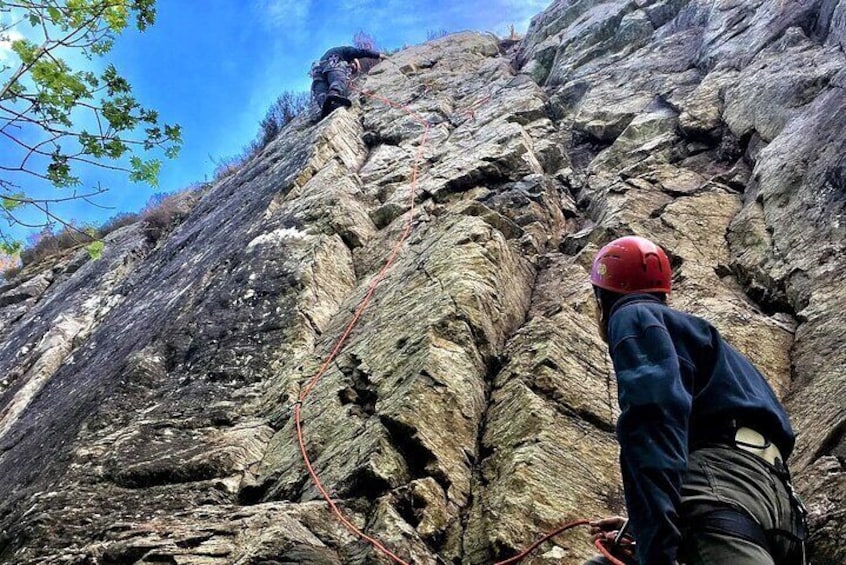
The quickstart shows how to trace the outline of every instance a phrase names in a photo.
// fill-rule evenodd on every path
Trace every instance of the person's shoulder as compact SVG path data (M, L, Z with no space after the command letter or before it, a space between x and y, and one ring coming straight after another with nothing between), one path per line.
M688 316L683 313L670 307L666 302L651 296L632 296L622 299L612 310L608 327L608 336L614 341L619 341L627 338L642 337L647 334L650 329L671 333L671 328L678 325L679 316Z
M653 327L662 328L674 341L681 340L686 341L693 340L697 342L709 342L715 339L723 339L716 328L709 320L691 313L675 308L664 302L654 301L656 302L639 302L631 305L629 311L621 318L620 331L627 334L642 333L648 328Z
M664 302L656 299L636 299L627 300L615 307L612 313L612 319L617 318L624 320L636 320L642 322L646 322L653 319L663 317L668 312L676 312Z
M609 321L608 328L609 339L614 342L624 339L641 335L647 327L655 325L662 325L660 309L663 305L659 302L651 301L629 300L613 308Z

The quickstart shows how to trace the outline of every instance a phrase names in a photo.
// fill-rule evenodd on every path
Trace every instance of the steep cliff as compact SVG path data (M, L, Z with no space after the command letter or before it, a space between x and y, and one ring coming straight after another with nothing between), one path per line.
M7 563L344 564L388 562L332 518L303 465L295 433L293 404L341 335L409 221L413 229L345 345L302 405L304 439L315 468L350 520L414 564L490 562L508 556L565 519L622 511L615 440L616 396L610 363L594 327L587 267L599 244L629 232L653 238L671 251L675 272L674 306L708 318L759 366L788 405L799 435L793 471L811 509L815 556L823 563L846 562L846 397L844 204L846 193L846 1L666 0L613 1L559 0L534 20L525 39L514 46L474 32L452 35L396 54L359 83L355 106L316 124L301 115L241 170L210 188L181 225L165 239L152 243L138 224L113 232L101 261L88 261L83 253L35 269L0 289L0 561ZM525 563L578 563L593 552L577 530L544 546ZM412 186L416 186L414 217L408 214ZM419 180L411 182L419 151Z

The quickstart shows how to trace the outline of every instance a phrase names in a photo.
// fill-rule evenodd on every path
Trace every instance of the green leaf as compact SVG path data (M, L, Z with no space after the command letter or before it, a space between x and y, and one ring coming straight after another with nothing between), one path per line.
M24 65L30 65L35 61L38 48L35 44L25 39L19 39L12 42L11 47L12 51L18 55Z
M57 187L65 187L74 186L80 184L79 178L72 176L68 156L61 153L60 147L51 155L51 162L47 167L46 177Z
M96 260L101 259L104 248L104 242L100 239L89 244L86 249L91 259Z
M110 97L119 94L131 92L131 88L128 82L122 77L118 73L115 67L110 64L106 68L102 75L102 80L107 86L107 92Z
M171 125L166 124L164 129L166 137L171 141L177 144L182 144L182 130L181 126L177 124Z
M158 119L158 112L154 110L144 109L140 111L140 119L145 122L152 124L157 123Z
M107 38L102 40L95 42L91 47L92 52L97 55L102 55L110 51L114 44L114 40Z
M142 159L134 155L130 160L132 171L129 178L133 182L144 182L154 187L158 187L158 177L162 163L158 160L141 161Z
M138 30L143 32L146 28L154 24L156 15L155 0L133 0L132 4L132 8L136 13L136 26Z
M84 153L96 157L101 157L104 152L103 146L99 142L97 138L86 131L82 131L78 136L78 140L82 148Z
M86 72L82 74L82 75L87 84L93 88L97 88L99 85L99 81L95 74L91 72Z
M8 211L12 211L26 204L25 203L26 195L23 193L16 193L9 196L2 197L1 205L4 210Z
M121 157L125 153L129 150L128 145L118 138L115 138L108 141L105 145L106 154L113 159L117 159Z
M17 97L25 93L27 88L19 82L16 82L10 85L9 90L6 96L9 100L15 101Z
M114 5L106 9L103 16L110 29L116 32L122 31L126 26L129 13L126 5L119 5Z
M93 9L95 6L89 6L89 0L66 0L65 5L65 11L66 17L63 17L65 25L69 25L75 27L81 27L87 19L93 15ZM96 6L100 2L94 2Z
M0 243L0 252L4 253L10 256L18 255L23 249L23 243L20 241L13 241L5 240Z
M48 16L51 22L57 25L61 23L64 19L61 12L58 8L52 6L47 8Z
M145 128L145 133L147 137L145 141L145 149L151 149L160 139L162 133L160 127Z
M130 130L138 125L138 119L133 115L133 111L140 106L132 96L125 95L116 97L111 100L105 100L102 104L102 113L113 129L117 131L123 131Z

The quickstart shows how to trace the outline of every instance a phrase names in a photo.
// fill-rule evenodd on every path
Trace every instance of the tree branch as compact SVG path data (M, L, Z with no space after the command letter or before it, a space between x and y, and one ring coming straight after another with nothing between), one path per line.
M21 121L37 125L46 131L52 134L59 134L63 136L79 138L81 133L56 128L43 125L38 121L22 115L20 117ZM102 140L119 140L124 143L131 145L144 145L146 141L131 139L125 139L115 135L109 131L107 131L101 135L93 137ZM15 113L0 105L0 110L4 110L14 114ZM96 111L96 107L91 107L92 111ZM4 128L0 128L1 133ZM161 145L161 142L156 145Z
M41 206L37 203L31 203L35 208L43 212L49 218L63 225L66 229L74 231L86 237L91 241L96 241L96 237L92 236L86 232L81 230L72 224L50 212L47 204Z
M44 153L39 151L40 147L47 144L52 142L54 143L63 136L58 135L54 135L51 139L45 140L30 148L29 149L27 154L24 158L21 164L22 167L25 167L27 162L32 155L32 154L37 153L43 155L47 155ZM22 143L17 140L17 139L11 138L16 142L20 144L26 146ZM5 135L11 137L8 133L2 132L4 136Z
M46 223L40 224L29 224L19 219L13 214L9 211L4 209L3 212L8 218L10 224L14 223L20 225L24 227L35 228L42 228L46 226ZM5 238L4 236L4 240L8 242Z
M0 165L0 170L5 170L11 172L24 172L34 174L34 172L25 168L26 162L33 153L41 156L52 157L53 154L36 149L45 144L52 142L64 136L62 135L57 135L52 139L41 142L36 147L31 147L5 132L0 131L0 133L29 151L19 167L15 168L7 167ZM92 165L104 169L127 173L131 173L132 169L115 165L110 165L100 162L80 157L85 152L81 151L72 155L62 155L72 161ZM36 174L36 176L45 180L49 180L47 177Z
M96 191L85 194L75 194L69 197L46 199L35 199L27 197L22 198L14 196L3 196L3 198L25 205L30 204L45 204L58 203L94 197L108 192L108 189L98 188Z
M7 108L0 103L0 111L3 111L13 115L15 119L9 119L6 124L0 127L0 131L4 131L8 126L13 124L18 121L22 121L35 122L30 118L29 118L24 114L18 113L17 111ZM29 112L35 107L35 103L28 99L25 100L30 103L30 107L23 111L25 112Z
M59 45L63 44L75 35L81 30L87 28L92 23L100 18L105 10L101 5L101 10L62 39L58 40L51 40L47 36L44 42L36 51L32 61L24 64L15 72L0 92L0 101L5 100L7 93L17 81L37 63L44 55L48 54Z
M108 192L108 189L104 189L98 186L98 192L91 195L86 195L80 196L85 202L91 205L104 210L114 210L118 207L114 206L105 206L97 203L89 199L92 196L96 196L103 193Z
M21 172L26 173L46 181L51 182L49 178L42 174L27 169L22 167L7 167L0 164L0 170L11 172Z

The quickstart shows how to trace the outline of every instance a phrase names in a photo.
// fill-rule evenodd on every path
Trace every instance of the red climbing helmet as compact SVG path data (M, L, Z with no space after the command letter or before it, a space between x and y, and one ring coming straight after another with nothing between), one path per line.
M672 273L668 257L662 249L650 240L636 236L627 236L615 240L604 246L595 256L591 270L590 278L593 285L616 293L627 294L638 292L657 292L670 293Z

